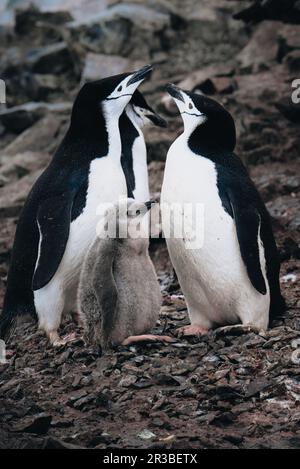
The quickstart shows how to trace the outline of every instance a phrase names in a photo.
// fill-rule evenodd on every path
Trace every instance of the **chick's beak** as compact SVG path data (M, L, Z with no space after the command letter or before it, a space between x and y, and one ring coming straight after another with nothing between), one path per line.
M149 210L153 207L151 206L154 206L157 202L157 201L153 199L150 200L146 202L145 201L145 205L148 211Z

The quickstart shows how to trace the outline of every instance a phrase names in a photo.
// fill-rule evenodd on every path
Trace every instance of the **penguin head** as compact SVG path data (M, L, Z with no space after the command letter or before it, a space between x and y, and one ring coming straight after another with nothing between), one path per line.
M129 103L126 107L126 112L130 118L130 119L134 121L139 128L141 128L150 125L154 125L160 127L167 127L167 122L161 117L150 107L142 94L136 89Z
M131 238L132 229L136 229L139 230L140 226L145 216L157 202L154 200L150 200L146 202L140 202L132 198L126 198L120 200L118 206L118 217L119 226L123 225L126 223L128 227L128 237Z
M131 73L127 73L109 77L95 81L86 83L79 92L73 106L71 124L85 127L98 126L101 115L107 118L119 118L127 104L128 104L137 88L142 82L147 77L151 74L152 68L149 64L139 70Z
M97 228L97 232L98 236L103 237L137 239L144 239L148 242L149 235L148 232L148 219L145 219L145 216L158 201L150 200L146 202L139 202L132 198L120 198L117 203L104 204L98 207L97 213L99 216L99 222Z
M138 239L140 247L143 246L148 251L149 233L149 218L145 215L156 205L157 201L153 200L150 200L146 202L140 202L133 199L127 199L127 222L128 244L132 243L132 241L134 245ZM120 225L121 219L119 223Z
M202 94L196 94L179 88L172 84L167 85L167 91L174 100L179 110L183 120L185 132L189 137L189 144L192 141L194 147L198 145L200 151L206 151L210 152L223 150L230 151L234 150L236 142L236 132L234 120L230 113L218 102Z

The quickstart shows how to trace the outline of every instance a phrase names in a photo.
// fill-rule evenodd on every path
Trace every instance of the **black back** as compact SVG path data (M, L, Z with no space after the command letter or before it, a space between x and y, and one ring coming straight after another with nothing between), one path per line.
M35 316L32 288L38 289L50 280L56 265L60 262L65 246L61 246L61 238L65 243L68 237L70 222L80 215L85 205L88 183L89 166L93 159L105 156L108 152L108 136L100 102L115 89L119 82L126 78L130 74L123 74L101 80L85 84L79 92L73 106L70 126L63 140L49 165L34 185L28 196L18 222L13 248L3 309L0 319L0 337L4 337L17 314L30 313ZM52 252L53 257L50 264L49 274L45 276L38 275L33 285L33 275L38 254L39 234L37 222L39 216L41 223L47 224L47 219L54 219L54 224L51 228L55 234L49 240L46 252ZM70 217L66 216L66 210L61 210L60 204L65 204L64 208L70 209ZM49 225L44 228L49 229Z

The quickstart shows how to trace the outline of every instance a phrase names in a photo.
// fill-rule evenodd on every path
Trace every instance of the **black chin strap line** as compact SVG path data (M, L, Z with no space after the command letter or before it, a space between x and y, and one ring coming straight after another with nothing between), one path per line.
M132 96L132 94L123 94L123 95L116 97L110 97L106 98L107 101L112 100L116 100L122 97L127 96Z
M204 114L199 114L191 113L184 111L179 114L182 114L180 115L185 114L198 117L204 116Z

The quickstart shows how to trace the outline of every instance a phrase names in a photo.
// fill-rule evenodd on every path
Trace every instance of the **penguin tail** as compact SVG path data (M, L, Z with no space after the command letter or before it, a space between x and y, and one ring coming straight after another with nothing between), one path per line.
M14 311L10 310L4 309L1 314L0 317L0 339L5 340L3 341L8 341L13 334L17 324L17 315Z
M32 297L32 294L25 297L18 295L16 291L12 292L7 290L4 301L3 309L0 315L0 340L8 341L13 334L17 325L18 318L25 315L29 315L36 320L36 313ZM13 301L16 297L18 301Z
M271 299L270 312L270 325L272 326L273 321L279 319L283 316L287 309L287 307L285 299L281 294L279 294L276 299Z

